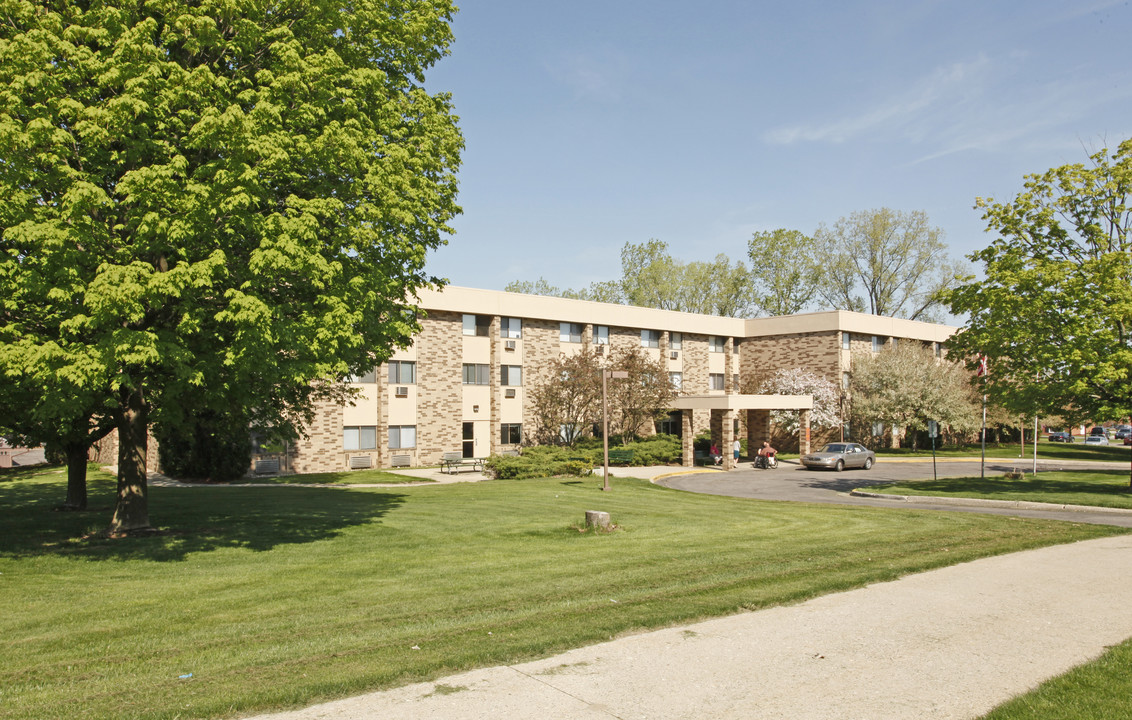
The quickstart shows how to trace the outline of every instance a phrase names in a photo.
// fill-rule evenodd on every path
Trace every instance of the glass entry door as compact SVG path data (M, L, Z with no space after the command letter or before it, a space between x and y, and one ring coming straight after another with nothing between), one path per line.
M462 456L465 458L471 458L475 457L475 422L462 422Z

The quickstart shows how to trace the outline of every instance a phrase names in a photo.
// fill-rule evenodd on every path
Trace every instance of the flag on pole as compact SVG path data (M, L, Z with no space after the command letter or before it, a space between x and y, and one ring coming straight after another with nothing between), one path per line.
M988 367L988 358L984 355L979 355L979 361L978 366L975 374L979 377L987 376L989 372Z

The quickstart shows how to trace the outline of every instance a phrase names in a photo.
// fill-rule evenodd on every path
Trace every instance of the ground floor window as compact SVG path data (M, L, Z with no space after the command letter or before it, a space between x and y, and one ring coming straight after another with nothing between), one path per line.
M682 437L682 411L672 411L667 416L656 423L656 429L658 434L668 434Z
M394 449L416 448L416 426L389 426L389 448Z
M348 426L343 428L343 443L344 449L348 451L377 449L377 439L376 426Z
M522 435L521 430L521 424L517 423L505 423L501 425L501 444L520 444Z

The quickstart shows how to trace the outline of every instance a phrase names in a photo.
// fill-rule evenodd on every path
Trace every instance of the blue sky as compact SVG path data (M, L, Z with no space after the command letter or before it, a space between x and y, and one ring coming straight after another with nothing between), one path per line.
M453 52L428 73L426 88L451 92L467 145L459 175L461 215L447 246L430 255L429 272L463 286L500 289L510 281L545 278L553 285L576 288L619 277L622 244L660 238L682 260L712 259L719 252L744 261L751 232L784 227L809 233L852 212L880 207L925 211L959 258L989 243L980 214L972 207L977 196L1009 200L1022 189L1023 175L1086 159L1086 154L1132 136L1132 8L1127 0L932 2L774 2L635 0L467 0L455 19Z

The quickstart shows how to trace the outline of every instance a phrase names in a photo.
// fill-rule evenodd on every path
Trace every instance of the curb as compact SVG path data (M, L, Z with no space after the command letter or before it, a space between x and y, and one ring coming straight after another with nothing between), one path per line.
M1072 512L1107 513L1122 515L1132 515L1132 509L1092 506L1045 503L1030 501L1020 501L930 496L912 496L876 493L854 489L847 493L851 496L911 503L926 503L963 506L999 507L1006 508Z

